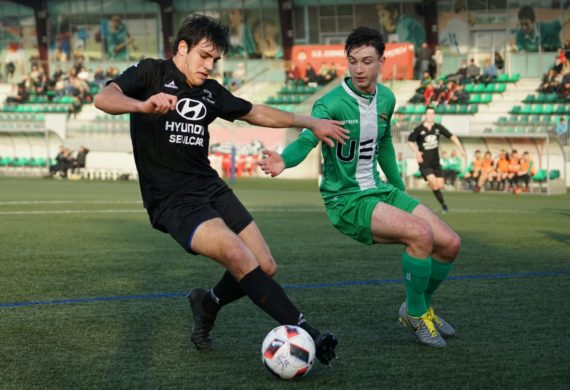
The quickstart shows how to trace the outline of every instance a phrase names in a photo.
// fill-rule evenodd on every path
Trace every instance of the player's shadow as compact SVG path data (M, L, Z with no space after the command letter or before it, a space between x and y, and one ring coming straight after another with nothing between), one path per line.
M542 231L544 230L538 232L549 238L560 242L564 244L566 244L570 243L570 234L564 234L556 232L550 231Z

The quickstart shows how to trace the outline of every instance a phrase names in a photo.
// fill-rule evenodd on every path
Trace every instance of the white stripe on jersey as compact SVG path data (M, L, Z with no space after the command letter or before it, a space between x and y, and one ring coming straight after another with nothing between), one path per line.
M353 92L344 80L342 84L345 91L357 101L360 117L360 137L358 154L356 158L358 159L356 167L355 178L361 190L375 188L377 183L375 182L373 174L373 164L376 164L375 151L378 132L377 106L376 101L377 95L375 94L371 102Z

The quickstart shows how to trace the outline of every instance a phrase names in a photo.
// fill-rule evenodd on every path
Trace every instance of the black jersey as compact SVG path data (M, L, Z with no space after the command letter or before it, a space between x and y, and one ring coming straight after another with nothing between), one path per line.
M443 126L437 123L433 124L430 131L422 123L413 130L408 137L408 141L415 142L418 146L419 150L423 153L423 163L422 165L434 168L440 167L439 156L439 139L441 135L450 138L454 135L450 131Z
M172 59L165 60L145 59L127 69L112 81L118 84L126 96L143 101L156 94L162 92L177 96L176 109L162 115L132 113L130 116L131 136L135 161L137 167L144 204L146 208L152 208L161 200L170 195L189 193L196 194L212 180L218 180L218 174L211 166L208 158L209 140L208 125L218 117L232 121L245 115L251 111L252 103L234 96L216 81L208 79L201 86L192 88L188 86L184 74L178 70Z

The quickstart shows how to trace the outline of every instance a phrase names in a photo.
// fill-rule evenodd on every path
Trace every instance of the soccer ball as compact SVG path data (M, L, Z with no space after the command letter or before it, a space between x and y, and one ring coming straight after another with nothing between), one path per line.
M302 377L308 373L313 365L315 357L315 344L308 332L297 326L283 325L273 329L268 333L263 342L261 351L262 355L262 361L267 369L274 375L282 379L290 379Z

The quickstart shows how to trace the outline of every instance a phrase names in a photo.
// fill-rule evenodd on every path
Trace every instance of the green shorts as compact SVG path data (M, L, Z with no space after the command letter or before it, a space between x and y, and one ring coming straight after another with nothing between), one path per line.
M374 209L378 203L385 203L407 212L411 213L421 202L397 188L390 186L388 188L378 189L376 188L370 189L351 195L342 198L333 204L327 205L325 207L329 218L335 228L346 235L360 242L370 245L375 244L371 229L371 220Z

